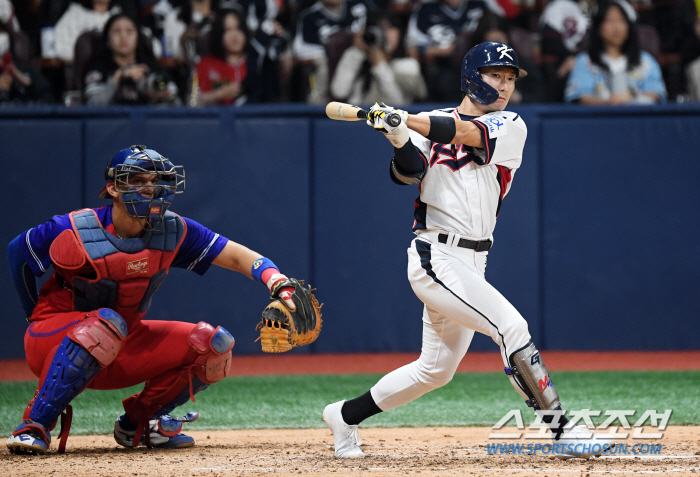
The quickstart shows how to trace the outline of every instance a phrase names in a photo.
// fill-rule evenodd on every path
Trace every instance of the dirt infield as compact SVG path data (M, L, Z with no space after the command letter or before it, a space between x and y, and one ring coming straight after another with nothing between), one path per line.
M234 354L231 369L231 376L246 376L292 374L341 374L386 373L413 361L418 358L418 353L377 353L375 354L307 354L240 356ZM543 356L550 371L597 371L620 370L700 370L700 351L665 351L643 352L630 351L602 352L545 351ZM469 352L459 366L457 372L503 372L503 364L498 352ZM32 381L37 379L30 370L25 360L0 360L0 381Z
M13 456L4 449L0 450L0 475L7 476L150 476L234 476L302 474L310 476L365 475L391 476L420 474L434 476L474 475L559 476L631 475L646 474L689 476L700 476L700 427L673 426L668 428L662 440L645 442L662 444L661 455L611 456L587 460L575 459L564 461L549 456L535 455L488 455L486 446L491 428L437 428L363 429L361 436L368 457L360 460L340 460L333 457L332 436L328 430L279 430L203 431L190 433L197 439L197 447L181 450L128 450L118 447L110 436L78 436L69 438L67 453L63 455L53 453L40 457ZM638 441L627 440L630 449Z

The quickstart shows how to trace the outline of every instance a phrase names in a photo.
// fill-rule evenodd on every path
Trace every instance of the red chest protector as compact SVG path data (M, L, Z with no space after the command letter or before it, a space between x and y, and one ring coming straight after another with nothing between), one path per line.
M70 213L72 229L64 231L55 239L50 248L50 255L56 271L54 276L59 285L72 291L74 311L92 311L103 307L112 309L118 313L129 323L144 316L150 306L153 295L163 282L186 234L186 224L182 218L171 212L166 212L160 231L145 233L142 237L131 239L121 239L105 230L93 210L87 209Z

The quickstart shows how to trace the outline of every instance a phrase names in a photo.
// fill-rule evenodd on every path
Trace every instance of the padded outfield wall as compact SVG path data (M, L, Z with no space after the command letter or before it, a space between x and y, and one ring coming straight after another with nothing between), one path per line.
M422 306L413 295L405 274L416 186L396 187L387 176L391 144L361 123L340 123L326 119L321 108L287 105L219 109L75 108L0 109L0 158L3 168L1 244L6 244L22 231L70 210L106 204L97 197L105 164L115 151L132 144L146 144L187 168L187 191L175 200L173 209L273 259L287 275L309 280L324 303L324 329L317 342L294 353L419 351ZM700 106L601 108L537 106L513 108L525 118L529 132L522 166L503 205L488 263L487 278L526 316L535 343L542 349L583 350L664 350L700 348L700 308L697 297L700 286L700 188L696 183L700 122ZM225 326L236 338L237 354L259 353L254 327L267 300L266 288L240 275L214 267L203 277L175 268L155 298L148 318L208 322ZM1 327L0 358L22 358L25 321L8 272L0 273ZM476 335L472 350L496 350L491 340ZM0 261L3 271L8 269L4 252Z

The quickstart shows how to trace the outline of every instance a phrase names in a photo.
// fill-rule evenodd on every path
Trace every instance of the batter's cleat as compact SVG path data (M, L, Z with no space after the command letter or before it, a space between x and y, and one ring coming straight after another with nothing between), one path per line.
M152 447L172 449L193 447L196 444L194 438L185 434L179 432L182 426L182 422L191 422L198 418L198 413L191 412L187 414L186 418L176 418L166 415L158 419L153 419L149 421L150 433L150 442ZM133 442L137 426L124 414L116 420L114 428L114 437L117 443L125 447L130 448L134 447ZM148 445L144 435L138 445Z
M323 412L323 420L328 426L333 434L335 454L338 458L364 458L365 455L359 446L358 439L358 425L349 425L344 422L341 411L343 405L345 400L327 405Z
M47 453L51 441L50 434L40 423L28 420L18 426L8 440L6 444L10 453L28 455L43 455Z
M558 437L553 437L553 454L557 457L561 459L580 458L587 459L594 456L599 456L605 452L608 452L615 447L614 441L597 436L586 428L586 426L580 425L575 427L565 428L562 434Z

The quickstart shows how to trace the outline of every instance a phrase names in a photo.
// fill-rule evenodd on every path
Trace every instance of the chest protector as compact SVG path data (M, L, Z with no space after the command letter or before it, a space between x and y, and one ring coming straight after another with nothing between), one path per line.
M50 248L50 255L56 269L55 277L59 284L73 292L73 311L91 311L101 308L111 308L127 320L140 319L149 309L153 295L163 282L186 234L186 224L182 218L171 212L166 212L160 231L146 232L141 238L121 239L105 230L93 210L87 209L70 213L72 230L65 230L55 239Z

